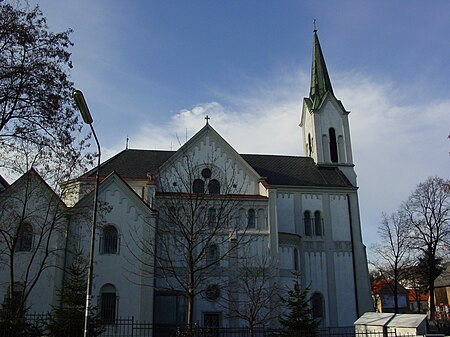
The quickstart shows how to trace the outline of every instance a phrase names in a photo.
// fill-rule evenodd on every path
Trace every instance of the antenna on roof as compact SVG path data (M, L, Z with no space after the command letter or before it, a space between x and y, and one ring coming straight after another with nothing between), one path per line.
M129 139L127 134L126 143L126 150L128 150L129 140Z

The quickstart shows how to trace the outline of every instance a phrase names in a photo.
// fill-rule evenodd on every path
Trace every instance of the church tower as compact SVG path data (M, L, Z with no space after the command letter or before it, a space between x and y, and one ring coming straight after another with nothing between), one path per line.
M303 132L304 153L315 161L316 164L323 165L338 166L354 186L356 186L356 174L353 168L353 162L348 117L349 111L346 111L342 103L335 97L319 41L316 28L314 34L311 77L310 90L309 97L304 98L300 127L301 125Z

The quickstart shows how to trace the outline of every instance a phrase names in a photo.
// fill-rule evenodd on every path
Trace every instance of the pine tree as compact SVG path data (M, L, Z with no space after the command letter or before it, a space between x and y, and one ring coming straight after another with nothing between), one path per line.
M58 306L52 306L52 310L48 328L50 337L57 337L61 336L70 337L83 337L85 309L87 278L87 264L81 251L77 251L74 255L74 259L72 263L67 269L67 277L63 283L63 287L59 292L60 302ZM90 335L95 336L99 334L99 331L92 331Z
M300 276L298 273L293 275L295 276L293 288L288 291L287 298L282 298L282 301L287 308L287 312L280 319L280 324L284 327L286 336L312 336L316 335L317 329L320 323L318 319L313 318L308 297L309 288L302 289L300 285Z

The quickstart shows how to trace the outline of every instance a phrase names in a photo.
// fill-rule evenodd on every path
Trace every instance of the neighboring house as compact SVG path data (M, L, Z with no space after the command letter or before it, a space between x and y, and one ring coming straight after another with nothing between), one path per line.
M434 283L435 289L434 288L435 302L435 317L437 321L443 321L450 322L450 264L448 264L444 270L436 279Z
M376 312L391 313L395 312L394 281L390 279L385 279L381 280L377 280L372 283L372 298L375 304ZM401 284L397 284L397 289L398 313L409 313L409 301L408 297L409 293Z
M418 289L407 289L408 293L409 307L411 313L427 313L428 311L429 292L424 293L422 292Z
M196 297L193 313L194 320L201 325L218 326L243 326L245 322L230 315L232 307L245 300L239 290L233 288L242 257L249 256L269 257L275 278L269 283L292 287L292 272L301 271L302 285L309 286L313 315L321 320L323 326L350 326L360 315L371 310L370 289L365 248L362 242L356 177L352 156L348 112L334 95L316 32L315 31L310 94L304 99L301 119L305 156L240 154L210 125L208 116L204 126L177 151L141 150L125 149L101 165L99 195L101 209L95 251L94 281L93 288L94 300L105 321L113 323L118 316L133 316L142 321L153 322L157 325L176 325L185 323L187 314L185 294L175 281L176 275L164 275L169 260L161 252L161 245L171 246L155 233L164 223L165 202L172 197L179 203L170 212L176 213L189 199L211 199L217 206L202 212L211 221L219 221L222 203L233 200L235 206L228 214L230 223L237 223L243 230L218 233L216 243L208 243L204 267L212 272L200 282L201 293ZM67 264L71 259L70 253L79 248L88 250L95 169L68 184L72 193L63 200L73 213L64 233L68 239L65 245ZM236 250L217 263L208 263L237 243ZM182 275L187 267L178 260L172 267ZM138 250L144 242L152 252ZM279 304L272 302L269 310L278 310ZM190 161L189 171L183 168L187 157ZM243 238L251 238L244 246L238 246ZM43 312L44 303L36 308Z

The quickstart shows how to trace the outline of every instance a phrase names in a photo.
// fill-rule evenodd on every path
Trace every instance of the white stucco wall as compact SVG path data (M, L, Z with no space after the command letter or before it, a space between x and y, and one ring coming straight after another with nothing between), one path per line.
M344 194L331 194L330 197L330 210L332 215L331 219L332 235L333 235L332 239L335 241L351 241L350 226L350 221L349 216L347 196Z
M337 291L335 295L337 303L337 321L340 326L351 326L357 317L356 310L355 301L354 272L353 274L352 256L351 252L335 252L334 255L335 282ZM341 309L345 307L345 311Z

